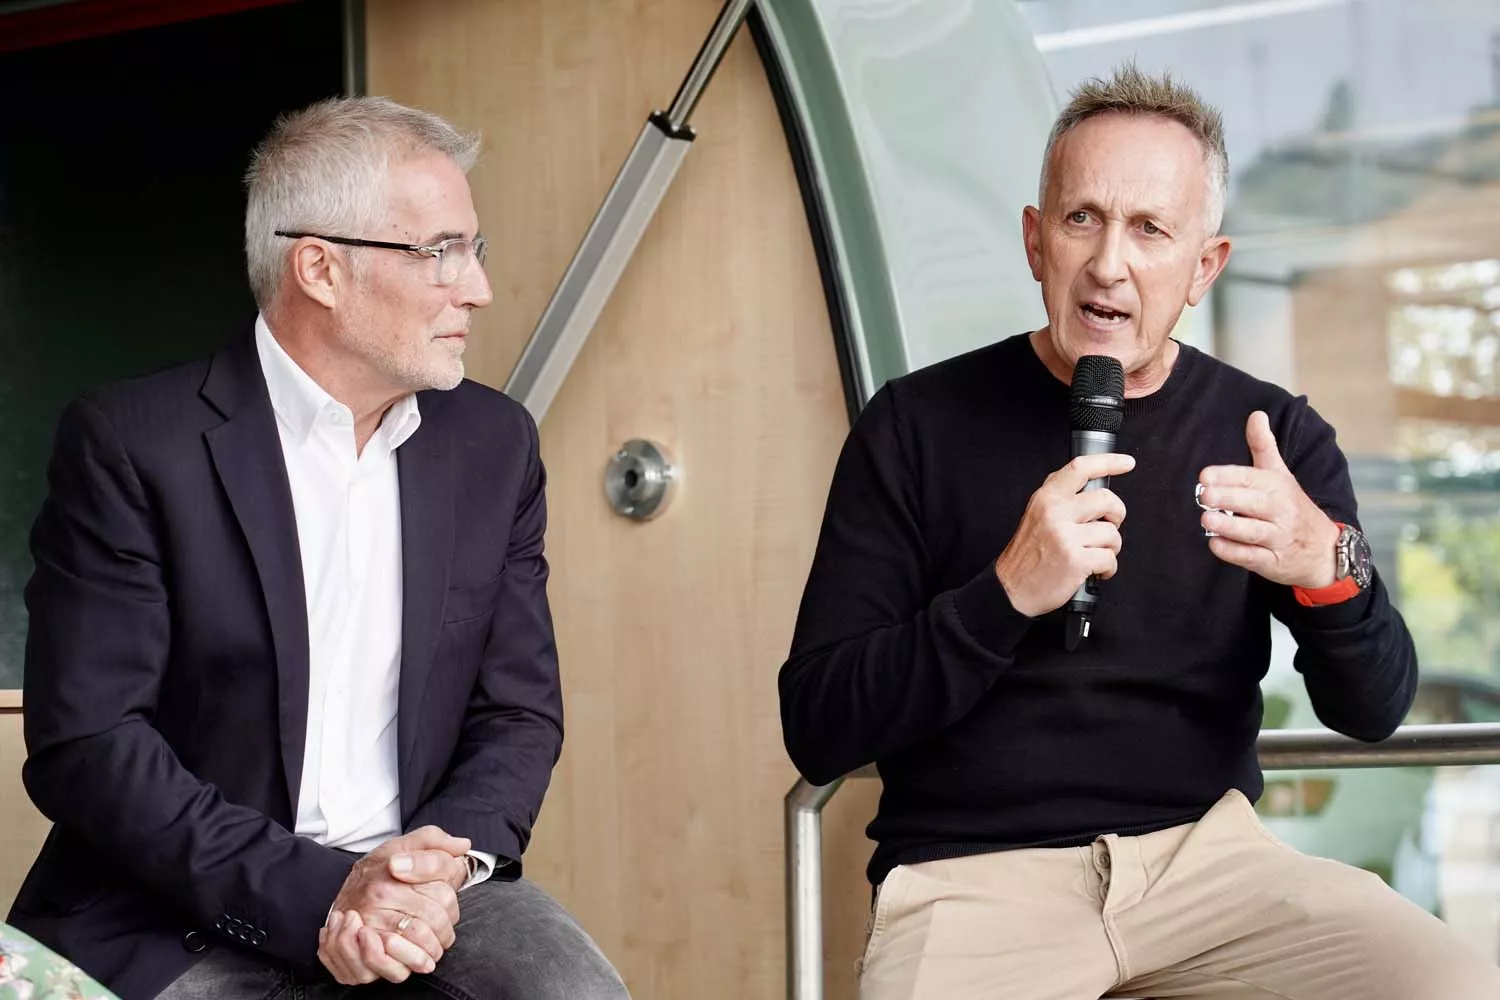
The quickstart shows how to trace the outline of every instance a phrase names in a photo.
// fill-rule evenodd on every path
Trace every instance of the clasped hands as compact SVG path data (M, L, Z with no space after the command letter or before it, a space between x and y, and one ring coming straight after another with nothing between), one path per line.
M387 841L356 862L336 898L319 938L318 958L341 985L369 984L378 978L400 984L413 973L430 973L455 939L455 927L460 917L457 893L469 876L465 856L472 846L468 839L450 836L437 826L427 826Z
M1199 500L1206 509L1200 517L1212 553L1223 561L1249 570L1275 583L1315 590L1335 582L1338 526L1308 497L1284 462L1264 411L1255 411L1247 421L1246 438L1252 458L1252 466L1211 466L1201 470ZM995 562L995 571L1015 610L1031 618L1062 607L1089 575L1106 580L1115 574L1121 546L1120 527L1127 513L1121 499L1108 488L1080 492L1090 479L1124 475L1134 468L1134 458L1121 454L1082 455L1050 475L1032 496L1014 536Z

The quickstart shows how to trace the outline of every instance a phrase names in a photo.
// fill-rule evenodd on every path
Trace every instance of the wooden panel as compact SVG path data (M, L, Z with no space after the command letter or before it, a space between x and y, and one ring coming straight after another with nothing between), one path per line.
M0 920L2 920L33 861L50 825L36 810L27 796L21 782L21 766L25 758L21 715L14 711L0 711Z
M1386 298L1380 269L1353 268L1316 272L1297 284L1293 297L1294 336L1297 388L1338 432L1338 442L1347 455L1395 455L1396 405L1389 375Z
M551 593L564 672L569 737L527 861L527 872L564 901L621 969L636 997L784 996L782 798L795 777L782 747L776 687L846 418L819 277L783 135L755 48L740 36L692 120L700 136L541 430L549 472ZM667 105L720 8L716 0L517 0L432 4L371 0L368 6L370 91L431 108L489 137L474 182L482 223L494 241L489 268L497 301L476 319L469 373L493 384L502 383L649 111ZM638 525L610 515L600 495L604 461L632 436L667 444L683 469L682 493L662 519ZM831 944L852 959L869 894L860 873L868 856L858 791L851 791L849 819L829 824L829 847L850 852L830 874L829 897L850 908ZM852 995L847 959L830 979L841 997Z
M1494 397L1474 398L1442 396L1407 388L1398 387L1392 390L1397 415L1402 418L1456 424L1471 424L1486 427L1500 427L1500 400Z

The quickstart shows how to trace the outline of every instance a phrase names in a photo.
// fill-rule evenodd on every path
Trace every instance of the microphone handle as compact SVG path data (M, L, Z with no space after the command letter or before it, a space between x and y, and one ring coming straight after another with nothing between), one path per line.
M1065 606L1065 646L1068 651L1073 651L1090 632L1092 614L1097 602L1097 580L1091 576L1078 589ZM1116 434L1112 432L1074 429L1071 433L1071 447L1072 457L1109 453L1115 450ZM1087 481L1083 491L1107 488L1109 484L1109 477L1101 477Z

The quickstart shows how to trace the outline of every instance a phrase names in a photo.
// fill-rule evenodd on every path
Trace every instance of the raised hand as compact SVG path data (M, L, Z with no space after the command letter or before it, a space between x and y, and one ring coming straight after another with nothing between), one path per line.
M1253 466L1209 466L1200 473L1202 505L1218 509L1202 513L1202 528L1218 535L1209 540L1210 551L1221 560L1249 570L1273 582L1315 590L1335 583L1336 544L1341 529L1305 493L1283 460L1265 412L1254 411L1247 422L1246 435L1252 458Z

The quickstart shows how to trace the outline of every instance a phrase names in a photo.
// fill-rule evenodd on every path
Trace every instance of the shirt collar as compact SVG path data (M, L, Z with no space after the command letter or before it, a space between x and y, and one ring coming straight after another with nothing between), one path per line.
M274 337L264 317L261 313L255 321L255 341L273 411L298 441L305 441L315 425L320 414L331 411L341 413L347 422L352 422L353 415L346 406L331 396L295 362ZM412 436L420 425L420 412L416 395L410 393L394 402L384 416L374 437L386 439L387 446L392 452Z
M388 447L392 451L398 448L416 432L421 422L419 406L417 396L413 393L403 397L392 404L384 416L377 434L386 434L388 441Z

